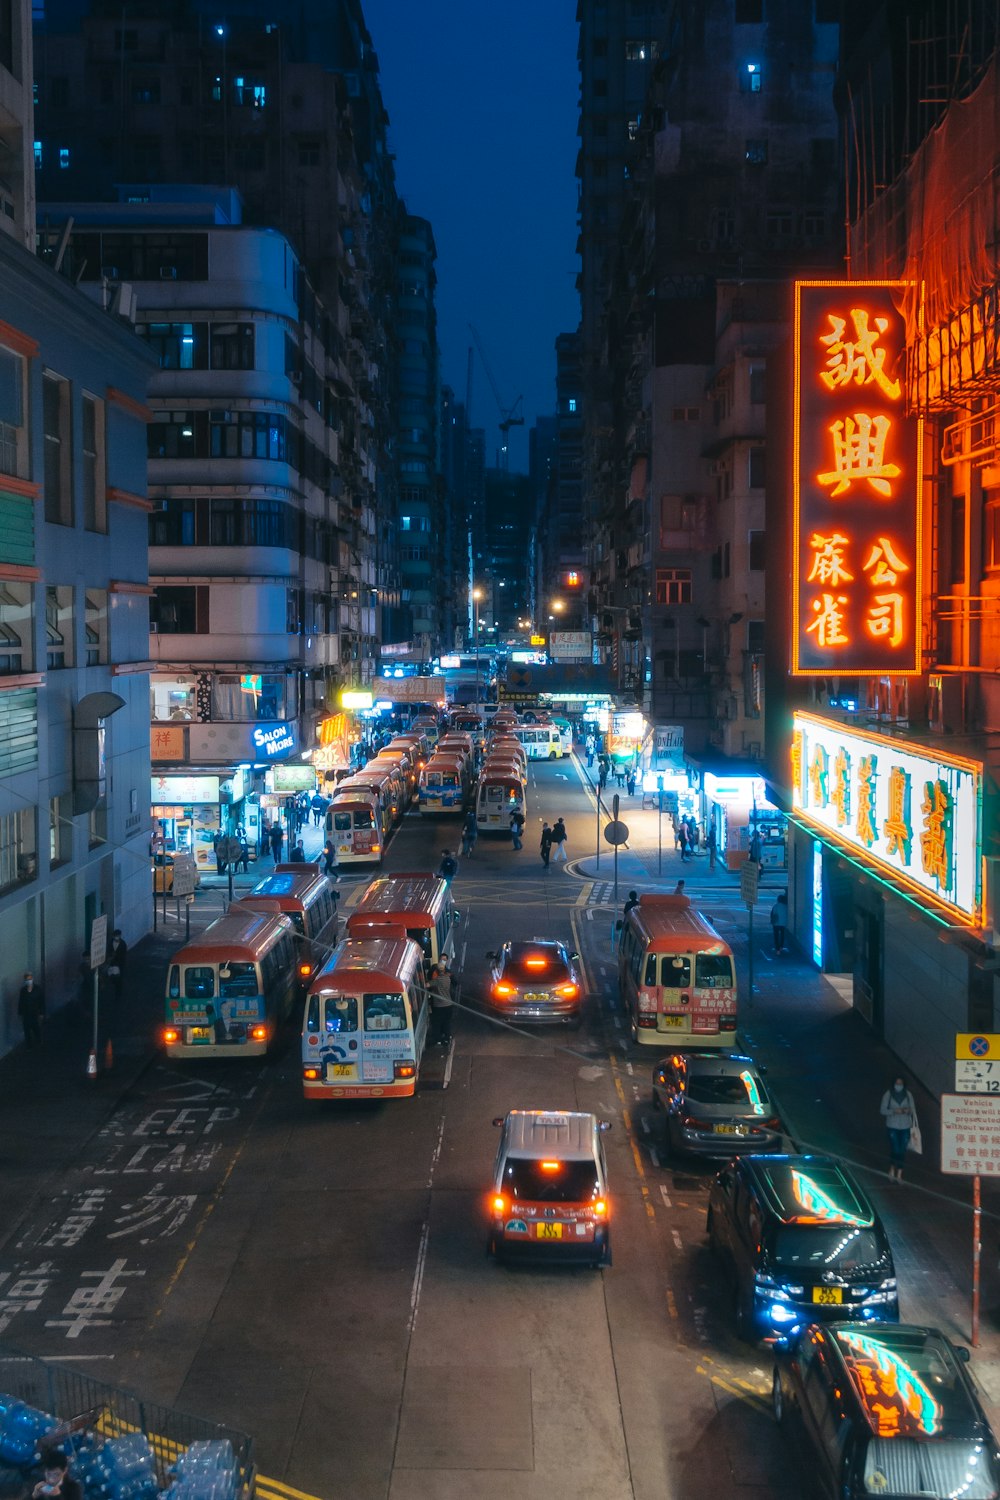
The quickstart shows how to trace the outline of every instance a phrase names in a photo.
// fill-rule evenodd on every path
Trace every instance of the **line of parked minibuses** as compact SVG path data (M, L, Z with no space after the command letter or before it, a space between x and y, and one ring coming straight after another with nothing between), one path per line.
M266 1054L297 1001L302 1007L302 1076L305 1099L401 1098L414 1094L429 1037L430 1015L427 980L433 966L452 961L459 918L448 882L433 873L413 872L375 877L342 928L338 921L334 888L316 864L280 865L251 892L171 957L167 972L163 1047L168 1058L260 1057Z

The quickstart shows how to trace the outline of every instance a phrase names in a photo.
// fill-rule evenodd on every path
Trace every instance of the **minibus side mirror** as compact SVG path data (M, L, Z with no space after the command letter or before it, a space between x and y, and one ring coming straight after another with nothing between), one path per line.
M499 1116L493 1118L492 1123L494 1127L499 1127L503 1125L504 1121L504 1117Z
M965 1345L955 1345L955 1351L960 1361L964 1363L969 1363L970 1359L970 1351Z
M580 954L576 951L572 951L569 956L571 961L580 961Z
M599 1122L599 1128L601 1132L609 1132L613 1127L613 1122L603 1120Z
M489 960L494 961L498 959L499 955L496 951L487 951L485 955Z

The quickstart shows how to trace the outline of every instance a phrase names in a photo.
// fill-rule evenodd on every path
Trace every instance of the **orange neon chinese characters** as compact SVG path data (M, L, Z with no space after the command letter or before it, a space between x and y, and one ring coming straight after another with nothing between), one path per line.
M817 618L806 628L808 633L815 632L818 643L823 647L834 647L848 644L850 637L844 632L845 618L844 607L847 603L847 596L823 593L821 597L812 601L812 608Z
M884 414L873 417L866 413L855 413L829 425L828 430L833 440L834 469L817 475L819 484L826 486L834 485L830 498L836 498L848 490L855 482L864 480L879 494L887 498L892 498L891 479L899 477L899 466L885 460L885 447L892 423Z
M813 565L807 581L835 587L846 581L853 581L854 575L848 572L843 550L848 546L849 538L835 531L832 535L826 536L816 533L811 536L809 544L814 553Z
M801 730L796 730L793 736L791 754L792 785L794 790L801 794L804 789L803 776L803 735Z
M821 746L817 746L810 764L809 773L812 805L824 808L828 802L828 757L825 748Z
M873 586L896 585L899 579L899 573L911 571L908 565L898 553L892 539L879 535L862 566L863 571L870 573L870 581Z
M920 839L922 865L925 872L937 881L939 888L946 889L950 886L952 860L953 808L952 799L944 782L940 780L926 783L921 808L924 818L924 824Z
M895 766L890 769L888 781L888 815L883 823L883 830L886 840L886 856L899 855L905 864L909 865L911 856L912 832L910 817L910 777L901 767Z
M850 822L851 799L851 760L849 755L841 746L834 759L830 792L830 801L835 810L838 828L846 826Z
M877 772L877 755L867 755L860 759L858 770L857 797L857 819L856 830L858 838L870 849L876 841L875 816L875 780Z
M891 647L898 647L905 637L904 616L904 596L900 593L894 592L874 595L866 617L866 628L873 637L886 637Z
M887 318L875 317L874 328L869 326L869 311L861 308L852 308L849 315L853 325L853 339L843 337L847 321L833 313L827 315L833 331L819 339L829 352L825 371L821 372L820 378L830 391L851 383L861 386L874 382L889 400L897 401L901 393L899 382L889 379L884 369L886 351L879 343L880 337L886 333L889 323Z

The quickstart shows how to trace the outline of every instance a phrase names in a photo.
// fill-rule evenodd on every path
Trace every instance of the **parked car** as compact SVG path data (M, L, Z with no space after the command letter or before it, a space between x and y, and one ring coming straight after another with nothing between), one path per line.
M170 853L155 856L154 865L154 891L161 895L165 890L169 895L173 890L173 871L174 855ZM194 871L194 884L196 890L200 885L200 871L196 865Z
M743 1151L758 1152L779 1150L783 1143L782 1125L764 1082L762 1069L744 1054L705 1049L676 1052L660 1059L652 1068L653 1105L665 1114L664 1145L669 1153L727 1159Z
M896 1273L889 1240L873 1204L848 1170L836 1161L819 1155L747 1155L733 1161L716 1176L710 1191L707 1225L710 1246L719 1258L732 1286L737 1333L753 1343L765 1335L772 1341L787 1340L805 1323L848 1318L874 1322L899 1321Z
M777 1422L794 1429L805 1450L806 1466L816 1493L830 1500L865 1500L869 1497L961 1497L965 1500L995 1500L1000 1493L1000 1455L997 1442L966 1369L968 1352L931 1327L900 1324L891 1327L852 1322L808 1323L785 1353L777 1355L773 1380L773 1406Z

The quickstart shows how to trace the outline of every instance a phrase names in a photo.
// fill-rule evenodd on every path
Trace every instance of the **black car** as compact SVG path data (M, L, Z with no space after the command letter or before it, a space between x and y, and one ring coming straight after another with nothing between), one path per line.
M669 1153L727 1159L739 1153L779 1150L783 1143L782 1124L763 1080L763 1071L748 1055L715 1049L679 1051L661 1058L652 1068L653 1104L665 1112L665 1147Z
M995 1438L967 1371L968 1350L952 1344L939 1330L922 1326L838 1322L807 1325L775 1364L773 1387L774 1414L781 1424L793 1427L803 1443L815 1493L830 1500L864 1500L868 1497L961 1497L965 1500L994 1500L1000 1492L1000 1456Z
M786 1341L808 1322L849 1318L872 1323L899 1321L897 1283L890 1243L874 1206L851 1174L835 1160L818 1155L748 1155L733 1161L717 1175L711 1187L707 1223L710 1246L724 1264L733 1288L736 1325L739 1336L754 1342L765 1336L773 1342Z

